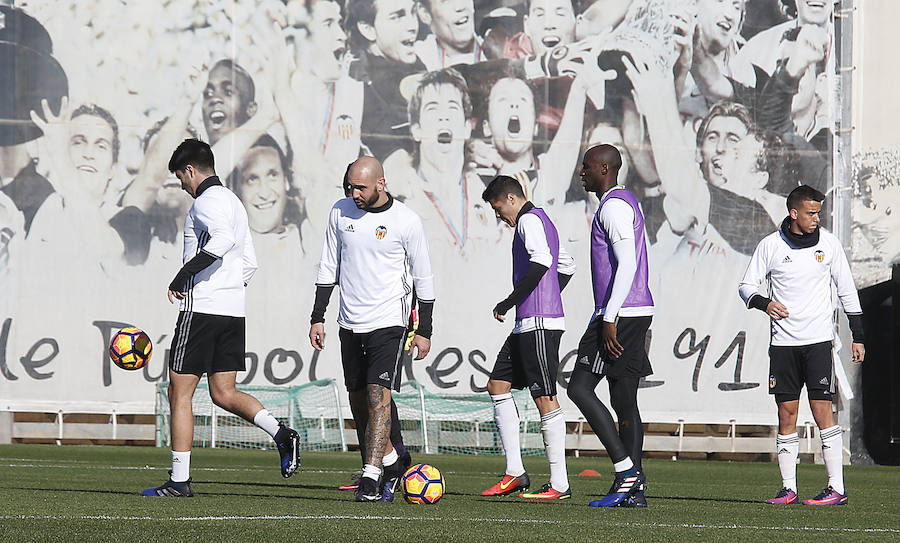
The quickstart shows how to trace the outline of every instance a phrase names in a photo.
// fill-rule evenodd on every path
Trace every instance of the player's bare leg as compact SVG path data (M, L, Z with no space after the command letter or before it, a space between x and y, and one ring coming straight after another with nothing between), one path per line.
M390 411L391 393L390 389L377 384L367 384L366 395L368 410L368 421L366 425L366 449L365 456L366 460L356 499L358 501L377 501L382 497L378 487L384 455L387 450L393 451L392 447L388 449L390 445L391 409Z
M389 441L391 422L390 407L391 391L383 386L375 384L367 384L367 397L369 418L366 428L366 463L381 468L383 455L390 445Z
M281 468L283 477L290 477L299 466L299 436L297 432L280 422L266 410L259 400L253 396L236 389L236 371L227 371L208 374L209 389L211 398L214 404L253 423L271 436L278 447L281 460Z
M170 370L168 393L171 417L172 467L168 481L159 487L145 489L141 495L156 497L190 497L194 495L190 482L190 458L193 435L193 423L192 398L200 379L199 375L187 374L179 374Z
M189 374L179 374L170 370L168 391L171 417L171 433L172 451L189 452L192 446L194 422L192 408L192 398L200 379L200 376Z
M236 371L212 373L208 375L209 390L212 401L218 406L251 422L256 414L265 407L254 397L236 389Z
M541 416L541 430L550 467L550 482L546 484L538 491L521 493L518 497L533 499L566 499L571 497L567 473L565 457L565 439L566 429L565 420L556 396L541 396L533 398Z

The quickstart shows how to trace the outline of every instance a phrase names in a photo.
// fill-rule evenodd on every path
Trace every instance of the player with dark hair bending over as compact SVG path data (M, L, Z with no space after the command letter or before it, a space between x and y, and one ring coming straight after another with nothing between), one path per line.
M769 393L774 395L778 407L779 429L776 439L777 457L782 477L782 488L769 504L784 505L797 503L796 464L799 452L799 439L796 429L800 391L805 383L811 411L819 429L828 484L820 494L803 502L807 505L843 505L848 501L843 482L842 463L843 459L842 430L835 422L831 404L835 390L835 364L841 363L833 351L834 330L832 282L848 319L852 336L852 361L861 363L865 356L862 310L846 256L837 237L818 225L825 195L808 185L800 185L787 196L788 214L777 231L762 239L755 250L739 287L740 296L748 306L765 312L771 320ZM758 291L763 280L768 284L768 297Z
M381 163L376 158L366 156L355 161L347 173L352 195L338 201L331 209L316 283L317 287L309 335L312 346L319 351L325 348L324 317L330 295L336 283L340 286L339 335L344 376L354 420L365 424L365 462L356 497L357 501L392 501L403 469L398 453L391 444L391 390L399 390L401 358L406 340L413 288L418 296L419 324L408 351L417 360L424 358L430 350L431 342L434 283L426 237L419 217L403 203L394 199L385 189L386 181Z
M618 172L622 164L619 152L614 146L605 144L590 148L585 154L581 174L585 190L599 195L600 206L592 222L591 237L591 266L595 311L579 344L576 364L569 382L568 395L579 408L606 449L617 473L607 496L589 503L593 507L647 507L644 493L646 480L641 465L643 429L637 402L639 380L653 372L644 346L654 309L653 300L648 287L647 239L642 211L635 195L617 183ZM595 389L604 375L608 382L611 404L618 417L618 431L608 410L596 395Z
M207 374L210 395L214 404L251 422L269 434L277 445L281 458L281 473L289 478L299 466L299 434L271 415L255 397L236 390L236 372L245 370L245 287L258 268L245 209L238 198L221 183L214 170L214 157L208 144L188 138L175 149L167 168L178 177L184 188L195 200L184 222L184 264L168 287L168 301L180 300L180 310L169 358L169 380L168 395L171 412L172 469L169 480L161 486L144 490L143 496L193 497L190 474L190 453L193 436L192 397L203 373Z
M565 461L565 419L556 396L556 380L559 363L559 345L565 326L561 292L575 272L575 262L560 242L556 228L545 212L527 199L519 181L509 176L497 176L484 191L481 198L492 206L498 219L515 229L512 246L514 288L512 293L493 308L493 317L502 323L511 307L516 306L515 326L499 352L487 386L494 408L494 417L507 459L506 472L499 482L483 492L483 496L498 496L520 491L519 497L533 499L565 499L571 497ZM530 481L522 463L519 438L520 424L518 411L510 391L514 387L518 389L528 387L541 415L541 430L550 467L550 481L536 492L521 492L529 487Z

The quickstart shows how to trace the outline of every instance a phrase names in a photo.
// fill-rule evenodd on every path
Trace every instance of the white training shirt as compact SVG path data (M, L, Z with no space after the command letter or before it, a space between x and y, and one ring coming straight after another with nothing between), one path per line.
M599 309L595 316L602 316L605 322L614 322L617 316L627 317L650 316L654 314L654 306L646 306L621 308L631 290L637 270L637 260L634 230L635 213L630 204L621 198L613 197L606 200L600 209L600 224L607 235L617 262L617 266L609 299L605 307ZM616 185L600 196L601 200L614 190L625 190L621 185Z
M753 295L760 294L759 287L762 280L767 280L771 299L784 305L790 313L788 317L772 321L772 331L771 344L778 346L800 346L829 341L834 339L832 282L837 286L837 293L845 312L849 314L860 314L862 310L847 259L838 239L824 228L820 228L819 241L815 246L807 248L794 248L788 244L780 230L773 233L761 240L754 252L739 288L740 295L747 305Z
M202 250L216 257L216 262L194 275L189 284L188 296L180 302L181 311L240 317L245 317L245 287L258 267L245 208L237 197L228 189L220 184L206 187L195 200L185 219L183 262L188 262Z
M566 250L562 242L560 240L558 258L558 266L556 272L552 268L552 255L542 220L534 214L524 213L518 220L516 226L516 233L523 241L530 261L550 268L546 273L559 273L572 276L575 272L576 268L574 259ZM523 319L517 319L511 333L518 334L539 329L552 330L565 330L565 317L527 317Z
M350 197L337 202L330 211L316 285L340 285L340 305L338 324L359 334L388 327L407 325L411 309L411 293L414 285L418 299L432 302L435 297L434 283L427 241L421 219L408 206L393 198L390 207L382 211L372 212L359 209Z

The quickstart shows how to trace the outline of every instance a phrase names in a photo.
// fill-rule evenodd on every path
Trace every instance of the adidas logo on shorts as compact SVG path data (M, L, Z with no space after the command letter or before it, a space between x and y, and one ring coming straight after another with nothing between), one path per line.
M828 385L829 383L829 381L828 377L823 377L820 381L819 383L823 385Z
M538 390L540 389L540 385L538 383L534 383L530 386L530 390Z
M379 374L379 379L384 380L389 380L390 378L389 373L387 372L383 372L380 376Z

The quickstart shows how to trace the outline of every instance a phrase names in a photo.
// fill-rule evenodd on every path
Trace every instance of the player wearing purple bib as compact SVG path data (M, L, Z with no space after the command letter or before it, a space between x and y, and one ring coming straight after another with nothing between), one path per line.
M565 462L565 420L556 396L556 379L559 363L559 343L565 327L561 292L575 271L574 261L561 244L556 228L545 212L526 199L522 186L515 178L501 175L492 180L481 197L492 206L497 217L515 230L512 246L514 290L508 297L496 305L493 311L494 317L502 323L511 307L516 306L515 326L499 352L487 387L494 406L495 420L507 460L506 472L499 482L481 494L485 496L505 495L520 491L519 497L533 499L565 499L571 497ZM522 463L519 438L520 423L517 408L511 394L512 387L529 389L541 416L541 429L550 466L550 481L536 492L523 492L531 485Z
M589 502L591 507L646 507L644 492L646 480L641 467L643 429L636 396L640 378L653 373L645 348L646 335L653 316L653 301L648 286L647 242L642 211L635 196L616 182L622 162L618 150L612 145L598 145L585 152L581 174L585 189L598 195L600 206L592 222L591 245L591 270L595 307L594 314L579 344L577 361L568 386L568 395L579 408L606 449L614 465L616 478L605 498ZM595 388L605 375L608 381L611 404L618 417L618 432L609 411L596 395Z

